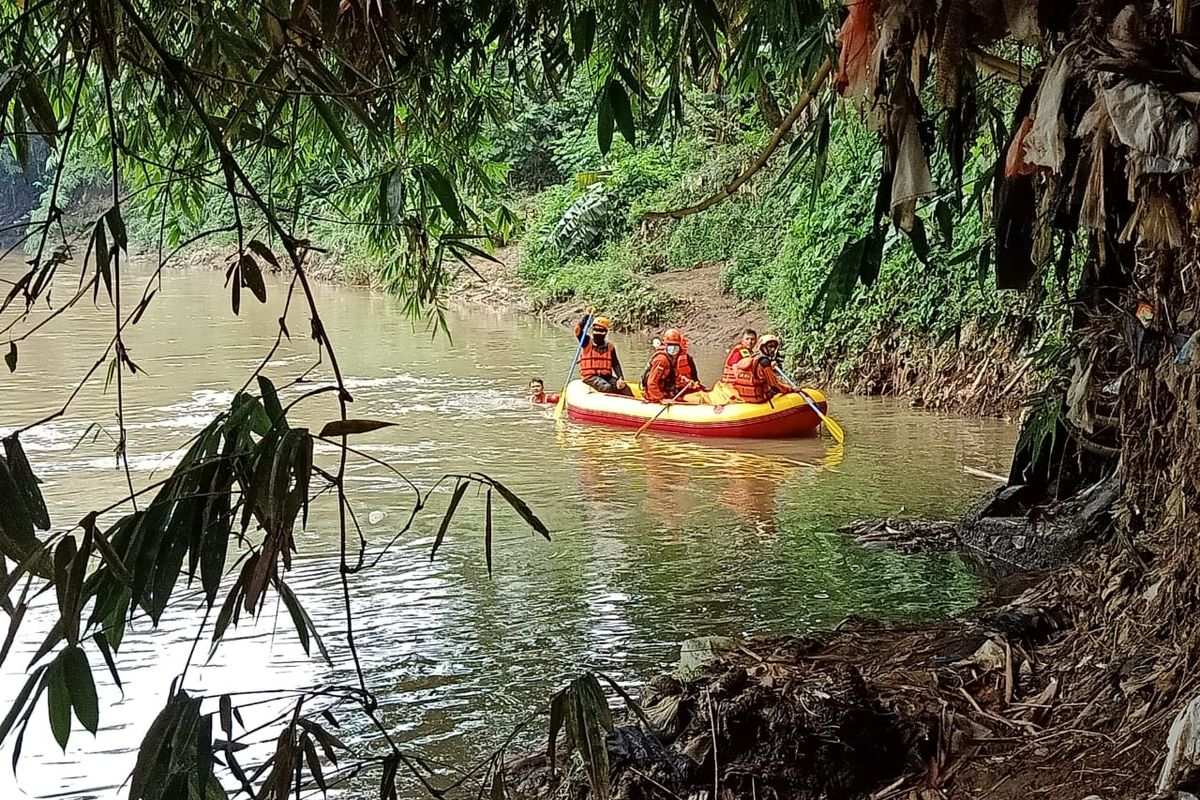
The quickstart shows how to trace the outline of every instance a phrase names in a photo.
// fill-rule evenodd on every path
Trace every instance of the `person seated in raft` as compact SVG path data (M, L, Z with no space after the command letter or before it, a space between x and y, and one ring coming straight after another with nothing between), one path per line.
M760 403L769 401L772 397L794 391L792 387L786 384L779 376L775 368L778 359L779 339L772 334L764 334L758 341L758 353L739 360L736 366L736 374L732 386L741 402Z
M652 356L643 376L643 397L647 402L658 403L670 403L675 401L687 391L701 389L700 384L694 378L694 363L689 367L689 359L683 352L684 337L678 329L668 329L662 336L661 345Z
M726 359L722 376L722 380L729 385L735 382L738 362L752 355L757 347L758 334L753 328L747 328L743 332L740 340L731 347Z
M579 359L580 376L585 383L594 389L601 392L633 397L633 391L626 384L615 346L606 340L611 326L609 318L599 316L593 320L588 339L584 339L587 316L575 328L576 335L582 343Z
M528 399L535 404L557 404L560 397L559 393L555 392L547 393L544 386L544 380L541 378L535 378L530 381L528 388Z

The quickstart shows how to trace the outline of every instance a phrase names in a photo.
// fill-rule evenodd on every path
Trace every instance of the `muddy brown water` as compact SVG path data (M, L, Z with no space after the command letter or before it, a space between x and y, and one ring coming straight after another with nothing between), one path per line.
M526 498L555 534L547 544L505 509L497 511L494 576L488 578L483 551L483 498L470 492L443 548L432 562L429 548L449 494L441 492L376 567L351 579L357 638L367 683L380 696L382 719L395 741L447 776L474 764L574 674L593 667L630 686L673 664L681 640L697 635L808 631L830 627L849 614L888 619L931 619L960 612L974 603L979 581L956 556L909 556L862 547L833 530L853 518L905 514L944 518L958 513L990 483L963 472L964 466L1003 472L1017 431L998 421L933 416L894 402L835 396L830 409L850 435L844 449L817 438L783 442L698 441L571 425L561 427L523 400L524 384L535 374L559 386L574 348L568 331L501 313L473 309L448 312L449 339L409 322L396 298L357 289L317 287L319 305L355 399L353 415L394 421L397 426L358 437L358 448L394 465L421 488L448 472L490 473ZM272 282L267 306L244 297L241 318L231 316L221 273L167 274L151 308L128 336L130 354L146 374L124 378L131 467L135 486L166 476L187 440L228 403L274 341L285 287ZM94 737L77 727L64 754L51 739L43 703L30 726L15 776L7 769L11 743L0 753L0 798L120 797L144 732L186 663L202 614L181 583L177 603L155 631L142 621L118 653L125 691L118 690L94 658L101 699L101 731ZM207 633L184 683L192 693L259 692L353 682L338 592L336 505L327 497L316 500L290 580L331 646L332 666L301 651L287 617L272 600L256 624L244 624L206 661ZM59 527L123 494L124 477L113 461L116 395L102 367L62 417L22 437ZM21 344L18 372L0 374L0 434L29 423L59 407L111 337L111 308L87 302ZM411 495L399 478L360 458L349 469L352 502L373 551L394 536L408 517ZM288 325L293 334L264 370L280 385L305 372L316 360L303 308L295 305ZM0 676L0 713L7 710L50 617L44 606L31 613ZM316 427L337 415L328 395L303 405L291 422ZM617 335L628 373L639 373L650 348L645 342ZM342 735L367 749L378 737L349 714ZM699 350L702 379L715 378L722 354ZM126 304L141 293L147 275L127 275ZM266 718L271 702L247 708L247 724ZM545 720L516 741L541 744ZM307 389L329 378L320 364ZM0 275L12 279L19 267L5 263ZM271 695L242 694L243 701L267 700Z

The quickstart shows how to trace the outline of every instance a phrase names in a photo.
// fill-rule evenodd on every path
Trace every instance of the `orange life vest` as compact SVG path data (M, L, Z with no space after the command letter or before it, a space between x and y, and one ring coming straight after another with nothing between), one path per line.
M677 358L675 366L677 378L677 384L678 388L682 388L686 383L693 381L697 381L698 379L692 367L693 362L686 352L681 352Z
M645 372L643 376L643 390L646 399L651 402L657 402L674 397L677 391L677 372L679 364L679 359L672 358L665 351L660 349L653 354ZM655 375L656 370L660 373Z
M759 403L766 402L772 395L771 390L772 386L763 373L764 368L756 357L751 363L748 369L734 368L735 373L732 385L743 402L752 403Z
M598 350L590 340L584 344L581 352L579 366L581 378L586 379L596 376L610 376L614 375L613 360L614 346L606 341L603 350Z
M753 354L752 351L744 347L739 340L730 350L726 360L722 375L722 381L732 384L736 381L737 370L736 365L738 361Z

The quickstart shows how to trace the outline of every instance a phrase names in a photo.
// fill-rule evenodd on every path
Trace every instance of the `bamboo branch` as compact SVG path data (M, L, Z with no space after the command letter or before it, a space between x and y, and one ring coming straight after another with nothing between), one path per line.
M764 150L753 163L730 183L708 198L692 206L666 211L647 213L643 219L678 219L704 211L737 193L743 185L767 163L788 133L812 101L832 70L832 58L826 58L817 71L808 89L800 98L789 114L775 131Z
M1026 84L1032 75L1033 70L1020 64L980 50L974 50L971 54L977 67L989 74L999 77L1008 82L1022 85Z

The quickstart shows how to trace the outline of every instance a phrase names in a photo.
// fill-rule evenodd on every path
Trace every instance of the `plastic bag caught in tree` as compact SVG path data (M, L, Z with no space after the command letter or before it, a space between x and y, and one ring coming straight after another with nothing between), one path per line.
M1036 170L1036 166L1028 162L1025 158L1025 142L1034 122L1031 117L1027 116L1023 119L1006 153L1004 177L1010 179L1015 177L1034 174Z
M1179 173L1189 171L1195 164L1197 151L1200 147L1200 126L1195 118L1194 109L1177 97L1154 86L1123 79L1114 86L1102 90L1113 128L1119 141L1130 149L1145 155L1143 169L1144 173Z
M1027 164L1045 167L1056 173L1060 171L1065 154L1066 127L1061 113L1067 80L1071 73L1073 48L1067 46L1060 54L1046 74L1035 98L1031 114L1033 122L1024 140L1024 159Z
M907 93L899 90L893 94L901 97L894 109L889 122L896 142L896 151L890 205L894 221L902 229L909 232L913 229L916 204L917 199L934 193L934 188L925 151L918 130L916 113L906 97Z
M844 97L856 98L864 95L868 87L870 58L876 43L873 0L846 0L848 15L837 35L839 50L838 70L835 85L838 92Z

